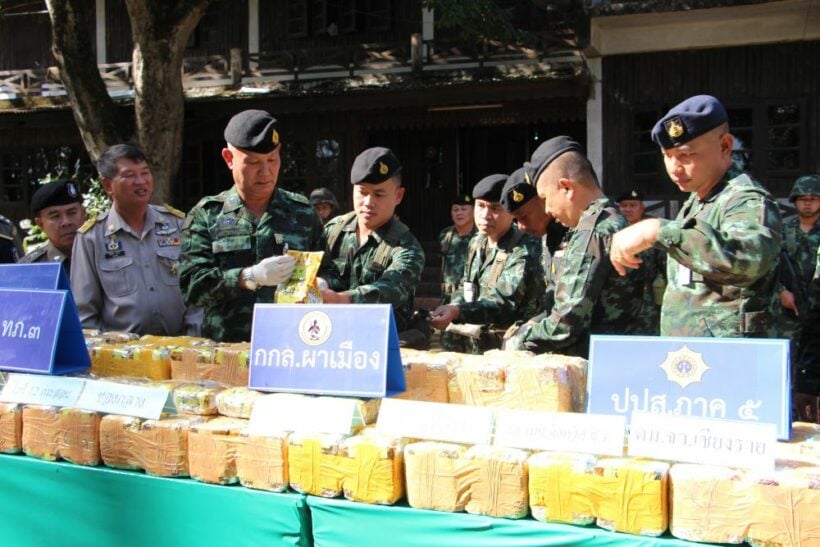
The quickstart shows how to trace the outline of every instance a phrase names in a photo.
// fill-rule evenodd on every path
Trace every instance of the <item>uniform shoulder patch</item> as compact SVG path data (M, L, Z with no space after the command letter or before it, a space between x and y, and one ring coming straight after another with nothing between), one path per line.
M98 219L98 216L90 216L86 221L78 230L79 233L85 233L95 225Z
M185 213L177 209L166 203L163 203L162 207L169 213L179 218L184 219L186 215L185 214Z

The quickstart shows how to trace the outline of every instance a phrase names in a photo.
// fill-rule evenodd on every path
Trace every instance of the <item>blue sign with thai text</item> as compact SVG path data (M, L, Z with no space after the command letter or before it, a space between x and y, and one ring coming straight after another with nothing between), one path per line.
M321 305L256 304L254 308L251 343L249 387L260 390L365 397L382 397L406 390L392 306L383 304Z
M633 410L667 415L742 420L763 423L775 423L779 439L788 439L790 434L790 400L789 341L780 339L653 337L592 335L591 339L587 396L587 413L632 415Z
M49 374L61 374L83 370L90 367L90 361L76 307L64 269L60 263L41 264L16 264L0 265L0 370Z

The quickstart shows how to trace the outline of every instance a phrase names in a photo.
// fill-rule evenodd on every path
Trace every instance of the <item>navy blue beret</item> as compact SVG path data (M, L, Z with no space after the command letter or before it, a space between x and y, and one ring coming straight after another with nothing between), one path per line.
M651 139L663 149L670 149L684 144L724 123L728 122L728 116L724 107L715 97L708 95L697 95L687 99L671 109L654 126L651 133Z
M644 200L644 196L642 192L633 189L628 191L623 192L615 201L619 203L624 200L637 200L642 201Z
M491 202L496 202L500 201L502 190L508 178L505 174L494 174L483 178L473 187L472 195L474 199L480 199Z
M31 202L31 208L35 215L39 213L42 209L53 206L64 205L75 203L82 203L83 199L75 183L68 179L58 179L42 186L33 194Z
M533 153L529 162L524 165L531 180L531 184L535 185L542 172L557 158L561 155L567 152L574 151L584 154L584 149L578 142L567 136L559 136L550 139L542 143Z
M224 135L226 142L242 150L264 154L274 151L280 145L280 138L277 120L271 116L268 112L260 110L245 110L232 117L225 128Z
M528 173L526 167L522 167L510 174L502 190L501 203L506 210L511 213L531 200L532 198L537 196L536 188L528 182Z
M461 193L452 201L452 205L473 205L473 199L471 195L467 193Z
M351 184L363 183L381 184L395 175L400 172L402 167L400 161L390 149L382 147L374 147L366 150L361 153L355 158L351 171Z

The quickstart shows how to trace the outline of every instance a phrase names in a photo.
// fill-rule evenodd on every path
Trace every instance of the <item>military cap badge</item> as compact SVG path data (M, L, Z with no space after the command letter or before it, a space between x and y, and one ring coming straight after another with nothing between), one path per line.
M275 128L272 133L272 141L275 147L279 145L279 140L280 140L278 132Z
M385 175L388 173L389 169L387 165L383 162L379 160L379 172L381 175Z
M521 202L524 198L524 195L516 190L513 190L513 195L512 193L513 201L517 203Z
M630 194L630 196L634 198L638 198L639 197L636 191L634 190L632 190Z
M664 122L664 126L669 137L674 139L678 138L683 135L684 131L684 127L681 118L676 116Z

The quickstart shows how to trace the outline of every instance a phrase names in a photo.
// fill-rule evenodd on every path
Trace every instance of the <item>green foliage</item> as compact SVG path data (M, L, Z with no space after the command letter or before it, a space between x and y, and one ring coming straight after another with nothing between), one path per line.
M461 40L479 40L488 39L519 44L530 42L533 37L529 32L515 27L502 9L492 0L422 0L424 8L435 10L436 23L439 27L456 31Z

